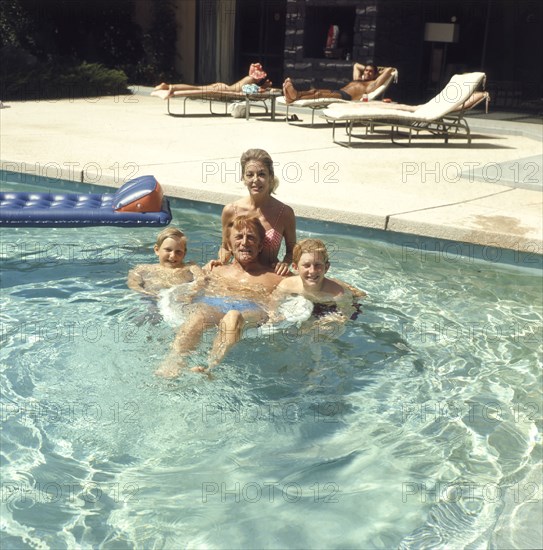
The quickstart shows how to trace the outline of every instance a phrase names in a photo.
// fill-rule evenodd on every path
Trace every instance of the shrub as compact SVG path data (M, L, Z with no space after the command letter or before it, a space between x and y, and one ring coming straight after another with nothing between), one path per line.
M86 97L93 97L107 95L118 95L132 93L127 89L128 82L126 74L122 71L108 68L96 63L73 63L53 61L45 63L37 63L21 72L2 75L2 82L1 97L5 100L29 100Z
M91 96L127 93L127 82L145 84L178 79L174 69L176 34L175 10L171 0L152 0L150 15L150 26L146 32L131 20L134 7L134 0L94 0L90 2L67 0L1 0L0 8L0 99L29 99Z

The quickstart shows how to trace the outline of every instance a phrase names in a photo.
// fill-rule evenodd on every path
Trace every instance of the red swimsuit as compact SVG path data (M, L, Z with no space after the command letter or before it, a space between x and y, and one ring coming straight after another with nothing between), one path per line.
M271 262L271 260L276 260L279 252L283 236L281 232L280 234L274 227L279 220L282 214L285 205L283 204L275 221L275 222L270 229L266 231L265 237L264 239L262 253L265 257L269 257Z

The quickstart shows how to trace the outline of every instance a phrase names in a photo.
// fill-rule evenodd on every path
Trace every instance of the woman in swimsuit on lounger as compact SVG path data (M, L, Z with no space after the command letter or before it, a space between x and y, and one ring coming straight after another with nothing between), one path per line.
M194 91L194 95L200 95L206 92L241 92L244 85L252 84L260 87L260 91L264 91L272 86L272 82L267 79L267 75L260 63L253 63L249 69L249 74L233 84L229 85L221 82L200 86L187 84L168 84L163 82L155 87L153 91L157 92L163 90L168 92L165 99L173 95L177 91L182 91L188 94Z
M296 240L296 223L293 209L272 196L278 185L278 180L274 174L273 162L269 154L261 149L251 149L242 154L241 158L242 178L248 190L249 195L225 206L222 213L223 243L219 252L219 261L214 261L212 265L219 265L227 263L231 259L231 254L225 245L225 230L237 215L257 216L266 231L260 261L272 267L278 275L287 275L292 258L292 253ZM282 260L278 261L278 255L283 238L285 242L285 254Z
M297 91L290 78L286 79L283 85L283 93L287 103L291 103L297 100L306 99L314 99L329 98L358 101L366 94L370 93L387 81L391 75L394 69L386 67L379 75L376 65L371 64L363 65L355 63L353 67L353 80L339 90L323 89L312 89L305 91Z

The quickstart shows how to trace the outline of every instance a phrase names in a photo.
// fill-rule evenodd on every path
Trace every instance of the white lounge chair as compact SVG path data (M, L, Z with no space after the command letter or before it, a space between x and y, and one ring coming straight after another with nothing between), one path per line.
M409 144L413 137L424 131L436 136L443 137L446 144L451 135L464 134L471 145L471 135L469 126L464 117L465 112L484 100L489 101L489 94L485 92L474 96L479 87L484 87L486 76L482 71L458 75L454 75L446 86L439 94L423 105L417 106L405 106L396 109L393 104L385 106L359 102L355 105L334 105L324 110L323 115L326 120L333 123L333 141L344 146L344 142L335 141L335 125L339 122L346 122L346 128L349 139L348 143L350 147L354 123L361 123L366 127L366 131L372 131L378 126L391 126L390 139L396 144L395 137L401 127L408 130Z
M286 121L290 123L289 111L290 107L305 108L311 109L312 112L311 125L314 125L315 110L324 109L330 105L337 103L344 103L349 104L362 102L362 100L356 101L352 101L336 98L300 99L288 104L283 96L277 98L276 103L279 106L286 107ZM383 96L383 95L392 82L398 83L398 73L397 69L394 69L389 79L373 91L367 94L369 102ZM380 73L386 68L384 67L378 67Z

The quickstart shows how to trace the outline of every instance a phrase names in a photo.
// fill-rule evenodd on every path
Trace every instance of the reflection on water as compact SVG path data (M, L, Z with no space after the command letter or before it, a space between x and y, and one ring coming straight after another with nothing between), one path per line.
M204 548L389 548L538 547L541 534L541 299L539 272L456 258L445 262L402 253L400 246L336 235L322 236L335 250L330 273L368 291L361 316L335 335L289 328L242 340L210 380L191 372L174 381L158 380L152 373L168 351L174 332L155 302L130 292L125 285L128 268L154 259L151 248L156 230L91 229L80 230L3 230L1 363L3 547ZM203 263L220 234L218 217L191 210L177 210L175 216L189 236L189 259ZM211 341L207 338L196 353L205 357Z

